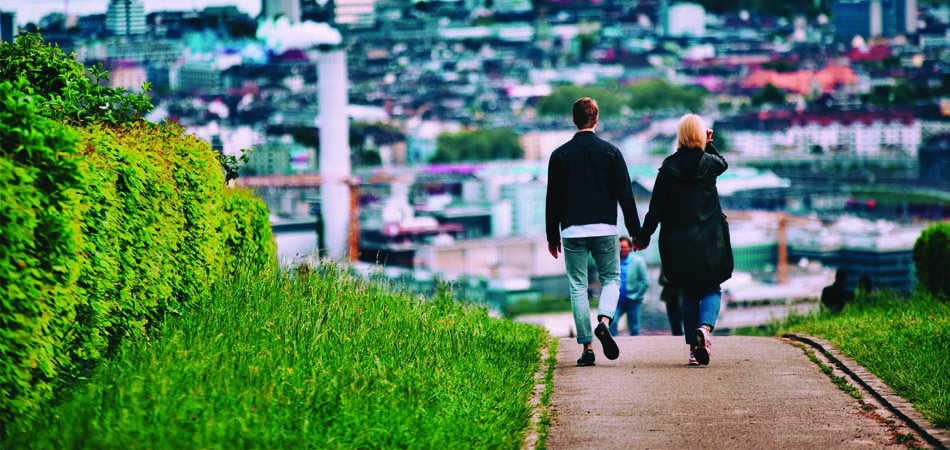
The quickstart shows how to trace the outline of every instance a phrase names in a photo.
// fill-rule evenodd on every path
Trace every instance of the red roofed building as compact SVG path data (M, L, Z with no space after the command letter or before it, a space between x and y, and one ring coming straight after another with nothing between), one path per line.
M832 92L841 84L855 84L859 79L849 67L830 65L819 71L805 70L783 73L772 70L760 69L754 71L743 81L742 86L748 88L761 88L768 84L771 84L782 89L802 94L810 94L816 91L821 93Z

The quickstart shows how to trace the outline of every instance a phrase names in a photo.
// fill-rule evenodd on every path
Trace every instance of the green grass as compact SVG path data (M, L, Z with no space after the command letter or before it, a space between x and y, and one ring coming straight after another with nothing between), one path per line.
M363 282L352 279L333 266L324 266L308 275L240 273L228 284L214 287L214 300L185 311L182 317L168 319L161 330L123 350L117 358L96 368L88 381L72 389L37 422L15 424L3 448L520 448L532 411L530 400L547 332L538 327L491 318L484 308L457 303L447 291L434 292L425 300L392 290L381 281Z
M837 315L825 311L807 316L792 316L786 321L772 324L756 329L737 329L736 334L777 335L787 332L805 333L828 340L837 348L876 375L899 395L910 402L935 425L944 429L950 428L950 327L950 303L919 292L908 298L887 292L861 297Z
M548 356L545 361L546 365L545 379L545 388L540 400L540 404L543 409L539 420L538 433L539 435L538 442L535 448L538 450L547 450L547 439L549 436L553 413L551 410L551 404L550 400L553 393L553 378L557 360L558 338L554 338L551 342L548 349Z

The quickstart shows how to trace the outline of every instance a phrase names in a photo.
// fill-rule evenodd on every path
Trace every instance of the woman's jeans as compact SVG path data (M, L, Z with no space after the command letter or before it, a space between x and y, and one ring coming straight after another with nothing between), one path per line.
M694 331L704 324L709 325L710 329L714 327L720 310L721 298L721 289L718 285L714 290L705 293L687 292L683 291L682 313L686 342L691 346L696 346L698 343Z
M640 336L640 312L643 301L632 301L626 300L618 302L617 311L614 319L610 324L609 329L612 336L618 336L618 324L625 312L627 315L627 320L630 336Z
M563 238L562 242L574 321L577 332L577 343L582 344L592 343L593 338L588 297L588 255L591 255L597 268L599 280L602 288L598 310L598 316L606 316L613 322L619 296L619 276L620 272L619 241L616 235L580 238Z

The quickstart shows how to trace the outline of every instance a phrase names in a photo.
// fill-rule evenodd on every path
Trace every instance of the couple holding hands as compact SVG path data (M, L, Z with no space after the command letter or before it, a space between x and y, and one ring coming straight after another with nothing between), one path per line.
M555 259L563 251L578 342L584 350L576 363L580 366L596 365L592 344L594 334L600 340L605 357L612 360L619 358L619 348L608 330L615 317L620 291L620 260L618 240L617 209L618 202L635 252L647 248L658 225L663 224L659 237L659 249L663 271L670 283L683 290L682 316L687 344L690 348L690 364L709 365L711 345L710 335L718 316L721 298L720 284L731 277L734 265L727 224L719 202L716 180L729 166L712 144L712 130L706 128L700 118L693 114L683 115L678 126L676 152L665 159L658 173L647 213L641 227L626 163L622 155L615 146L595 135L599 108L594 100L586 97L576 100L572 110L574 123L578 130L572 139L555 150L550 157L546 201L546 233L550 253ZM593 257L602 287L596 325L592 331L588 298L588 254Z

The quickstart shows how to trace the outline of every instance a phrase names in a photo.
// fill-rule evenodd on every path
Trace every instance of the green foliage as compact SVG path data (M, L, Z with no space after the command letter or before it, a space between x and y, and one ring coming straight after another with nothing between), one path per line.
M755 96L752 97L751 101L754 106L759 106L765 104L771 104L779 106L786 104L786 98L783 90L768 82Z
M707 91L699 86L680 87L661 79L639 81L627 87L611 86L606 87L588 86L564 86L556 88L553 92L539 101L537 107L539 114L571 117L573 103L579 98L590 97L598 102L600 117L610 117L620 115L625 107L632 111L653 111L673 109L678 110L695 111L703 107Z
M541 327L492 318L484 308L457 303L445 289L425 299L394 292L384 280L363 281L348 277L340 267L326 265L293 273L241 269L233 277L215 282L211 297L180 317L170 317L150 340L137 340L114 360L101 365L89 381L78 386L61 403L52 406L26 432L18 429L6 445L46 448L123 448L143 445L166 448L519 448L533 408L528 401L533 393L541 348L549 338Z
M625 103L624 96L605 88L592 86L562 86L554 89L552 93L540 100L537 105L537 110L540 115L566 117L569 121L572 116L572 108L575 101L580 98L589 97L593 99L598 103L600 117L609 117L619 115L622 107Z
M671 109L685 111L696 111L703 107L704 102L707 91L699 86L683 87L672 84L665 80L658 79L641 81L628 86L629 96L629 107L635 111L654 111Z
M940 222L933 225L924 230L915 243L912 254L915 265L920 286L933 295L940 296L945 299L950 298L950 267L947 263L950 259L950 224Z
M485 161L503 159L519 159L524 155L517 135L511 128L502 128L500 129L483 129L440 134L437 138L437 150L429 162L438 163L469 161Z
M778 59L770 61L761 64L762 69L774 70L778 72L793 72L798 70L799 68L798 64L793 61L786 60L782 59Z
M238 178L240 174L241 169L250 162L250 154L254 151L251 149L241 149L241 156L226 155L222 152L218 152L218 158L225 174L225 183L229 182Z
M2 426L51 395L58 369L69 362L67 339L79 300L76 282L79 273L81 235L79 231L78 194L82 182L78 169L77 134L61 124L40 116L42 98L31 94L31 89L24 79L0 82L0 299L0 353L4 362L0 366L0 389L4 394L0 401L0 439Z
M762 13L767 15L791 18L801 15L814 18L820 14L830 15L832 0L825 0L792 2L779 0L698 0L697 2L709 10L716 13L731 12L736 12L743 10Z
M100 66L90 68L92 81L88 78L84 68L73 56L64 54L61 49L47 45L38 34L20 34L13 43L0 43L0 80L11 80L24 77L32 87L44 111L44 115L54 119L83 124L99 122L115 125L136 122L153 107L147 94L131 94L123 88L111 88L101 84L110 80ZM150 83L143 85L143 91L150 90Z
M207 143L187 135L177 126L160 126L139 121L118 125L111 124L65 125L47 117L62 118L23 76L0 84L0 257L3 301L0 305L0 349L5 363L0 370L0 385L5 395L0 400L0 439L14 420L23 423L36 415L41 405L130 340L142 339L161 319L207 297L208 287L221 280L235 266L238 254L253 253L256 263L273 264L275 258L265 206L246 192L227 188L219 161Z

